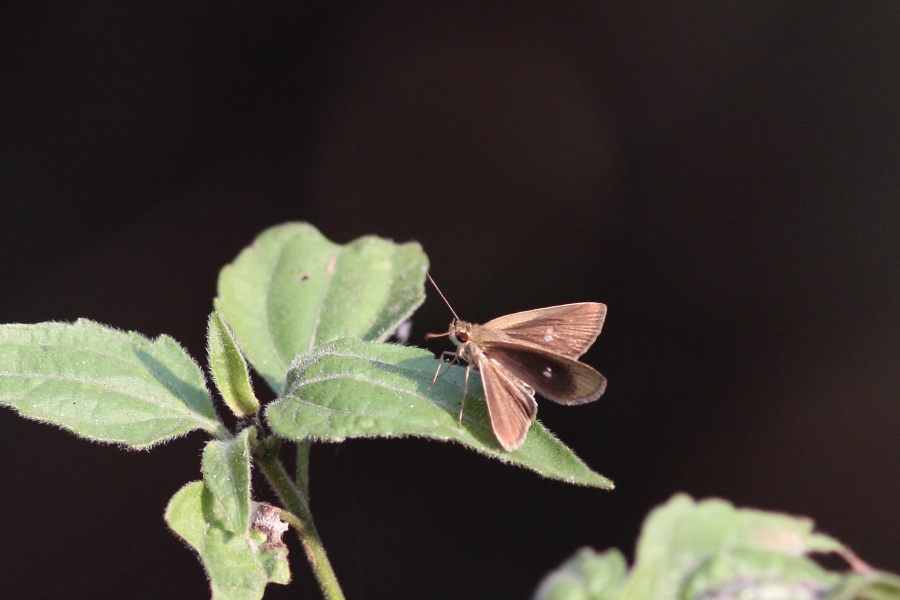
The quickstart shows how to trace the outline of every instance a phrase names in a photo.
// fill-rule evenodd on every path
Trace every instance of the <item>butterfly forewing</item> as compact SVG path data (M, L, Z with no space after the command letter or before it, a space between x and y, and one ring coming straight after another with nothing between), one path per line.
M606 305L599 303L585 302L543 308L516 313L500 317L478 327L475 333L479 343L502 342L517 342L575 359L581 356L594 342L600 333L606 314Z
M588 365L563 356L513 344L498 343L484 345L484 355L498 362L515 377L529 385L543 397L561 404L572 405L591 402L599 398L605 390L606 384L605 377Z
M477 362L480 373L492 428L497 439L503 448L509 451L519 448L524 441L531 423L536 417L537 405L530 390L500 365L482 354Z

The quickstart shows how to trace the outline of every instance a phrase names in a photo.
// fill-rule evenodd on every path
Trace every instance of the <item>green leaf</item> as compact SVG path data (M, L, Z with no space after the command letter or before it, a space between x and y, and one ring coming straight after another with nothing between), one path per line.
M0 403L13 407L23 416L63 427L91 440L120 443L135 448L143 448L184 434L198 427L220 437L228 435L217 419L201 370L185 351L169 336L161 336L152 341L134 332L125 333L87 320L79 320L72 324L51 322L32 325L16 324L0 326Z
M262 598L267 583L287 583L289 576L286 548L282 545L269 548L265 542L266 536L257 531L238 534L229 531L219 508L208 488L201 482L195 481L186 485L173 496L165 510L165 518L170 528L187 542L197 553L208 575L214 600L257 600Z
M461 428L457 423L459 404L463 396L465 368L451 367L432 385L433 376L439 363L429 352L421 349L390 344L370 343L348 338L324 345L311 355L299 358L288 374L286 394L268 406L266 414L272 429L281 436L295 440L309 438L331 441L362 437L397 437L411 435L441 440L455 440L487 456L528 468L546 477L583 485L612 489L612 482L591 470L538 422L533 423L523 447L513 452L503 450L493 435L478 382L472 382Z
M213 378L224 401L236 416L243 417L255 415L259 409L259 402L253 392L247 364L236 343L231 331L219 313L214 311L209 317L208 328L208 349L209 361Z
M343 337L356 337L370 341L384 341L424 300L424 281L427 258L417 243L397 244L372 236L363 237L346 245L332 243L312 226L304 223L289 223L266 230L229 265L220 272L215 308L227 319L248 359L277 394L281 391L288 367L297 355L308 353L319 344Z
M839 587L843 576L824 570L806 555L824 550L839 551L844 548L832 538L813 531L812 519L750 509L737 509L727 501L714 499L697 502L680 493L649 515L645 522L636 552L635 565L620 600L634 600L651 597L660 599L730 597L726 593L742 597L755 597L822 598Z
M202 468L204 483L213 495L228 530L234 533L242 534L248 531L250 524L250 436L255 434L255 428L246 428L237 437L226 441L209 441L204 450L202 460Z
M533 596L535 600L614 600L618 595L619 591L624 583L627 572L627 564L623 555L618 550L612 549L602 553L598 553L590 548L582 548L544 579Z
M706 556L717 550L738 548L766 550L796 556L803 555L819 544L820 534L814 532L814 523L811 519L752 509L738 509L728 501L717 499L695 501L685 494L677 494L664 505L651 512L645 522L636 553L636 562L653 561L660 556L671 556L672 552L689 554L693 556Z
M599 554L585 548L544 579L535 594L535 600L736 600L744 599L835 600L900 600L900 577L874 570L834 539L813 531L813 523L810 519L750 509L738 509L726 501L715 499L698 502L681 493L650 513L644 523L633 567L627 576L622 556L615 549ZM819 552L836 552L847 560L855 572L845 573L826 570L807 555Z
M840 574L829 572L813 561L803 556L795 556L760 550L735 549L721 552L713 556L686 579L681 597L689 598L742 597L773 598L790 598L794 600L814 600L824 597L843 580Z
M853 572L847 576L839 591L828 597L828 600L895 600L900 599L900 576L880 571L874 571L863 574Z

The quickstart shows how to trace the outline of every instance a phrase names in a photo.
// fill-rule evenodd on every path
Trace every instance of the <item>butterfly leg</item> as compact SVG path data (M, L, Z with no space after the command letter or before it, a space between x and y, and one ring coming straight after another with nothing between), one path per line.
M445 363L448 363L452 361L444 361L445 356L450 355L456 358L457 354L455 352L449 351L445 351L440 355L439 359L439 363L436 371L432 381L431 387L434 386L438 378L442 375L441 370Z
M464 394L461 403L460 410L458 416L458 425L460 428L463 416L466 399L468 392L468 386L469 376L471 368L471 364L467 364L466 371L464 383Z

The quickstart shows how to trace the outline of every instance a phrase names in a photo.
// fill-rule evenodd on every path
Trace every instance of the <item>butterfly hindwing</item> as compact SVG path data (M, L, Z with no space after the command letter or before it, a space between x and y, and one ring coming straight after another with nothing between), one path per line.
M484 355L498 362L513 376L529 385L542 396L557 403L569 405L591 402L599 398L605 390L606 384L605 377L588 365L563 356L515 344L497 343L484 345Z

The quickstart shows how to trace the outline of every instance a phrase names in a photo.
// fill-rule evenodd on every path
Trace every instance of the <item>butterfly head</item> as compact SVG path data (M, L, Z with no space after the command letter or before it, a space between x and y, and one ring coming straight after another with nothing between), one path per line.
M481 351L474 337L476 325L455 318L450 327L448 332L450 340L454 343L457 348L457 356L461 359L470 363L474 363L476 370L478 361L477 358Z
M470 324L455 318L451 323L449 331L449 337L454 344L458 346L464 345L470 341Z

